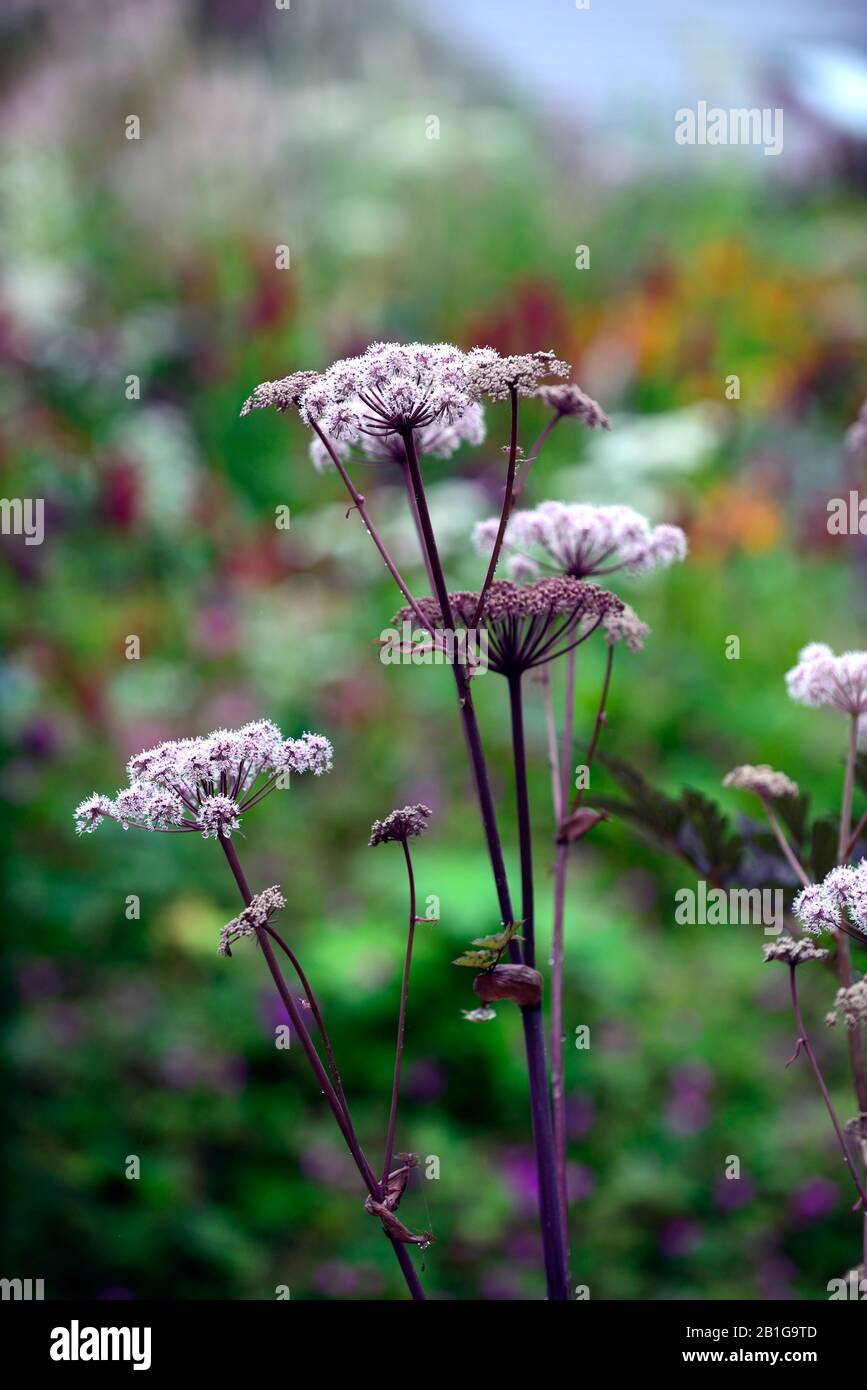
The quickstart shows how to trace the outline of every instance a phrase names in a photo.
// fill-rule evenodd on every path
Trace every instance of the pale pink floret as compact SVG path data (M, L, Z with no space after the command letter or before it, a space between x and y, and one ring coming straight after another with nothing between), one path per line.
M799 655L798 663L785 676L788 693L793 700L811 707L829 706L858 717L867 711L867 652L849 651L836 656L828 645L815 643L804 647Z
M533 394L548 377L568 374L568 366L548 351L506 356L489 347L465 352L450 344L374 343L361 356L337 360L323 373L300 373L258 386L242 409L242 414L271 405L283 410L293 406L317 435L310 452L317 469L335 462L328 448L343 462L351 445L371 461L403 460L403 437L410 435L418 453L447 458L462 442L477 444L485 437L481 401L506 399L513 391L519 395ZM581 392L580 409L595 423L603 423L603 415Z
M814 884L802 889L793 902L792 909L805 931L817 936L825 931L835 931L839 929L841 918L840 908L833 894L825 890L822 884Z
M686 537L680 528L670 525L653 526L640 513L628 506L597 506L546 501L535 509L515 512L507 527L504 544L509 558L509 573L514 577L530 577L546 568L581 578L624 570L633 574L645 573L659 567L666 567L685 557L687 550ZM497 534L498 519L492 518L475 525L472 542L482 555L490 554ZM513 563L519 560L517 575Z
M165 832L197 831L206 837L229 836L240 827L240 816L279 786L285 786L285 773L320 775L332 769L333 749L327 737L307 731L298 739L285 739L275 723L260 719L233 730L219 729L204 737L169 741L135 755L128 763L130 785L119 792L115 802L95 794L80 804L75 813L77 832L91 832L106 816L117 820L124 829L132 827Z
M838 931L844 914L856 929L867 934L867 860L862 860L856 867L844 865L833 868L822 882L804 889L793 902L793 911L805 929L816 934L825 930Z

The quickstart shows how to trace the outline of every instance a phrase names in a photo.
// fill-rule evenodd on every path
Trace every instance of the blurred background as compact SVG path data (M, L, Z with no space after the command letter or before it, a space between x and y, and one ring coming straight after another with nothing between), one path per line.
M247 818L240 847L253 885L281 883L290 904L282 920L321 996L363 1141L376 1154L385 1128L406 907L399 850L366 848L371 820L408 801L426 800L436 814L415 855L420 894L440 897L441 923L418 930L398 1146L440 1160L440 1179L415 1181L400 1215L437 1238L420 1262L432 1298L541 1298L523 1047L516 1013L471 1026L471 975L449 963L470 938L496 928L497 913L446 670L381 666L375 643L397 600L334 475L316 475L298 422L269 412L237 418L253 385L393 337L557 351L614 418L605 438L561 424L533 473L529 499L626 501L687 529L691 557L674 571L616 585L654 630L643 654L618 658L605 746L675 793L684 783L714 794L733 763L767 761L801 782L823 812L837 808L843 731L836 718L788 703L782 677L806 641L865 646L864 540L827 534L827 501L863 484L863 463L842 442L866 392L867 21L856 0L686 3L454 0L145 0L5 0L1 23L0 459L4 496L45 498L45 543L2 536L2 722L8 864L3 955L4 1276L44 1278L48 1298L260 1298L401 1298L397 1269L297 1049L274 1049L280 1013L259 958L241 942L230 961L216 956L219 929L239 905L215 844L104 827L76 841L71 811L94 788L114 795L129 755L154 741L270 716L290 735L312 727L335 742L334 773L298 783ZM805 1065L784 1069L794 1043L784 969L763 966L757 928L675 926L673 892L693 880L613 821L574 852L568 913L567 1036L588 1023L591 1049L567 1048L573 1277L598 1298L818 1299L858 1258L858 1229L826 1117ZM485 447L427 467L431 499L453 585L479 584L469 526L498 507L507 418L493 407ZM784 150L676 145L673 112L698 102L783 108ZM835 986L820 969L804 980L805 1009L844 1118L853 1110L843 1038L822 1028ZM541 703L533 691L529 716L542 923L549 921L551 819ZM514 827L503 689L491 676L477 696L510 846ZM400 498L380 474L358 479L407 572L423 588ZM587 646L579 664L579 739L588 736L604 654ZM532 402L522 416L526 445L546 418ZM727 1156L741 1158L741 1180L725 1181ZM141 638L141 660L125 659L127 636ZM125 1178L127 1155L140 1156L141 1179ZM292 508L289 532L273 524L279 506Z

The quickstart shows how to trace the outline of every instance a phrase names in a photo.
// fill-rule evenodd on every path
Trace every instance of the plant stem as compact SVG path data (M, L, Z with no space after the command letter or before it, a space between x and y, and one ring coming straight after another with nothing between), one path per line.
M517 674L509 678L515 782L518 819L522 889L522 914L526 963L533 967L535 959L534 926L534 900L531 823L530 819L521 681L521 676ZM538 1130L534 1108L534 1135L538 1150L550 1155L544 1176L544 1187L540 1163L540 1211L544 1228L547 1222L557 1235L558 1277L566 1288L569 1281L565 1192L565 1167L559 1160L547 1097L547 1079L543 1046L540 1060L535 1050L531 1059L528 1053L528 1065L541 1068L541 1077L538 1081L539 1090L544 1089L546 1101L543 1131L540 1113ZM541 1021L541 1004L537 1010Z
M328 438L312 419L311 426L328 452L348 491L367 531L373 541L391 576L402 594L425 629L433 638L435 648L440 649L436 635L418 605L416 600L407 586L379 535L366 507L365 497L357 491L342 461L332 447Z
M810 881L803 867L791 847L780 823L778 818L765 797L760 793L759 798L764 809L772 830L787 862L804 887L809 886Z
M853 714L850 718L849 736L843 786L838 851L838 863L843 864L851 835L851 819L855 768L857 756L858 716ZM865 1067L860 1023L847 1031L847 1036L853 1081L860 1113L867 1113L867 1071ZM851 948L846 934L838 933L837 950L838 977L843 988L851 988L852 976Z
M509 387L511 414L510 437L506 485L497 534L487 570L479 595L473 619L470 626L474 629L477 625L482 612L486 595L495 574L512 506L517 459L518 437L518 396L516 387Z
M541 1005L521 1007L528 1071L532 1126L539 1187L540 1217L548 1299L558 1301L568 1300L568 1267L565 1235L559 1215L543 1020ZM457 690L458 705L479 805L503 926L515 921L488 772L468 677L459 662L452 662L451 667ZM447 588L430 519L412 433L404 441L407 453L408 474L417 505L421 545L434 579L434 586L444 616L450 615ZM510 960L520 964L523 955L516 939L509 942Z
M563 815L563 803L559 754L552 695L552 690L549 666L545 664L540 671L537 679L542 688L546 725L547 755L551 780L552 802L556 827L559 828Z
M349 1117L332 1085L301 1017L294 999L283 977L266 932L258 927L256 935L276 987L318 1083L329 1105L361 1177L371 1196L378 1202L382 1201L382 1188L377 1182L363 1152ZM402 1243L389 1238L413 1300L425 1301L425 1295L409 1255ZM231 839L221 834L218 837L245 905L249 906L253 896Z
M803 1046L808 1057L834 1128L845 1164L850 1173L861 1201L863 1210L867 1215L867 1195L852 1161L845 1136L837 1117L820 1067L807 1035L803 1020L796 978L797 965L790 964L790 989L793 1009L798 1030L798 1043Z
M531 968L535 968L535 938L532 839L527 773L521 674L509 676L509 687L513 754L520 853L522 900L522 934L524 945L524 960Z
M612 675L614 652L614 645L608 645L605 673L603 680L597 712L591 737L586 756L586 765L589 784L589 771L592 765L602 729L606 722L606 708ZM583 798L585 786L576 789L571 808L572 814L577 810Z
M568 1237L568 1191L566 1169L566 1121L563 1001L565 958L564 940L565 918L565 903L570 847L568 841L561 843L558 837L555 849L551 989L551 1062L554 1141L561 1219ZM566 805L573 754L575 673L576 655L574 650L567 653L562 740L560 759L560 784L558 788L558 803L561 808ZM555 819L558 829L561 817L555 805Z
M562 414L558 412L550 418L537 437L520 471L513 495L513 502L518 500L524 490L530 470L547 438L562 418Z
M327 1032L318 1002L308 979L295 954L281 935L269 925L264 928L286 955L295 970L319 1030L325 1052L330 1074L334 1084L335 1090L351 1123L348 1106L329 1036Z
M382 1182L386 1182L392 1166L402 1063L410 973L416 921L416 898L414 874L408 843L404 838L402 842L408 877L409 899L408 931L400 999L392 1094L386 1140Z

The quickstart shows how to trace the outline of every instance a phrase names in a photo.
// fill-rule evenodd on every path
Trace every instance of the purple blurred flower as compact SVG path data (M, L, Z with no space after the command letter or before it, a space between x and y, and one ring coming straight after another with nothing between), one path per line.
M817 1177L806 1180L797 1187L792 1195L790 1209L793 1221L799 1224L807 1224L820 1220L828 1215L839 1202L839 1193L836 1185L829 1179Z
M567 1136L571 1139L579 1139L584 1137L591 1129L595 1116L595 1102L590 1094L582 1092L574 1092L566 1097L566 1118Z
M573 1203L584 1201L594 1191L596 1184L595 1176L590 1169L583 1164L575 1162L568 1162L566 1170L568 1202Z
M714 1201L717 1208L722 1211L729 1212L737 1210L744 1206L752 1200L755 1194L755 1185L751 1178L746 1176L730 1179L723 1177L718 1180L714 1190Z
M695 1222L680 1217L667 1222L659 1234L659 1248L665 1258L680 1258L693 1252L700 1243L701 1230Z

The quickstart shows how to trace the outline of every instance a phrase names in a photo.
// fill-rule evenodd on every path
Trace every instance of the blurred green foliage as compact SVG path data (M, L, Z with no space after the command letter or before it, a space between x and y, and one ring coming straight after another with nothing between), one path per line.
M436 813L415 855L420 894L441 897L441 924L418 929L398 1146L440 1160L440 1180L415 1180L400 1212L410 1226L434 1229L423 1278L431 1297L541 1298L523 1051L516 1014L470 1026L470 976L449 961L498 922L447 671L381 666L375 643L398 601L334 477L313 472L299 423L267 413L239 421L239 405L258 380L326 362L379 336L489 342L505 349L556 348L615 418L610 446L560 426L534 470L530 496L632 500L687 528L693 553L677 571L618 586L654 630L644 654L618 656L605 745L675 792L684 782L712 793L734 762L766 761L789 772L830 812L838 795L843 733L833 718L788 703L781 678L805 641L864 645L863 541L827 537L824 500L862 479L839 443L863 393L865 262L858 197L843 184L790 190L748 179L706 183L652 177L605 189L565 168L536 121L516 108L455 107L464 136L431 146L412 91L327 79L327 52L302 90L298 57L253 36L242 51L196 26L193 8L172 44L143 30L136 64L118 43L92 59L101 81L88 84L78 38L66 64L56 34L24 34L17 136L0 168L9 266L2 367L4 493L46 498L47 540L38 548L5 537L1 586L8 865L4 941L5 1273L44 1278L53 1297L270 1298L285 1283L296 1297L402 1297L399 1274L297 1049L274 1048L279 1009L250 944L217 958L218 929L239 907L215 844L104 827L76 842L71 811L94 788L114 794L127 756L153 740L259 717L326 733L336 745L334 773L273 798L247 818L240 847L253 886L281 882L289 904L282 922L319 991L362 1139L373 1159L384 1134L406 906L400 853L365 847L372 819L415 799ZM674 891L690 880L612 820L574 852L568 914L567 1033L589 1024L591 1049L568 1048L572 1273L597 1298L817 1298L858 1256L858 1225L822 1106L803 1062L784 1070L794 1042L783 969L763 966L757 928L674 926ZM432 499L455 586L479 581L468 527L497 506L506 419L494 408L480 453L430 465ZM542 925L550 919L551 820L541 700L528 698ZM515 845L504 688L488 676L477 691L507 842ZM843 1039L822 1029L834 982L804 971L805 1010L844 1117L853 1111ZM384 476L361 483L420 589L401 504ZM579 664L579 737L589 734L604 654L584 647ZM256 124L277 90L297 97L296 123ZM141 144L123 142L123 116L142 112ZM574 269L575 242L593 247L592 274ZM530 403L521 431L527 445L545 417ZM292 245L292 270L274 270L274 245ZM727 374L741 375L741 400L724 400ZM127 635L141 637L141 661L124 659ZM741 1182L724 1180L728 1155L741 1158ZM289 504L291 531L274 528L275 508ZM141 1157L141 1180L126 1180L127 1155ZM740 636L740 660L725 659L727 635ZM130 894L141 897L141 921L124 916Z

